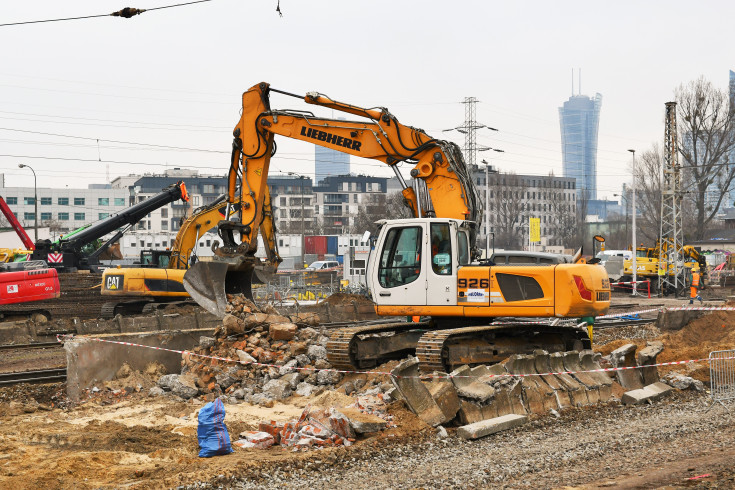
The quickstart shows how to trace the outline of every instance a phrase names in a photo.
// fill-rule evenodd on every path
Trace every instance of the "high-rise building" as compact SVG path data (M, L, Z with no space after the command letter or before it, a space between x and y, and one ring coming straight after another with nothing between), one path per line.
M584 192L587 199L597 199L597 151L599 119L602 97L599 93L593 98L582 95L572 95L559 109L563 163L563 176L576 179L578 197Z
M349 175L350 171L350 155L342 152L316 145L315 148L315 185L319 185L327 176L332 176ZM341 117L337 120L344 121L345 119Z
M318 186L327 176L349 175L350 171L350 155L339 151L317 145L315 148L315 181Z

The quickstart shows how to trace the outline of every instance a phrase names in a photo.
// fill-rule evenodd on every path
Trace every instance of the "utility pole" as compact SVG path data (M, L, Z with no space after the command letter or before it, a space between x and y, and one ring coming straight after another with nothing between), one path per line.
M633 167L632 212L632 239L633 255L632 259L633 279L633 296L637 295L637 259L636 224L636 195L637 191L636 180L636 169L635 150L630 149L628 151L633 154Z
M679 293L679 288L685 286L684 281L680 280L679 273L680 268L677 260L679 251L683 245L683 236L681 210L681 188L680 167L678 161L678 156L676 114L676 102L667 102L665 105L666 109L663 176L662 188L661 221L659 245L659 268L663 270L663 276L659 270L659 294L661 295L665 288L673 289L675 295Z

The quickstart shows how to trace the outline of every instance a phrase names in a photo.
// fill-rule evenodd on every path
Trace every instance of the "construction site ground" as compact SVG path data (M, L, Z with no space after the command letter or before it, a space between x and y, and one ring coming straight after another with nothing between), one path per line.
M566 409L554 414L531 415L529 424L470 442L457 437L455 427L447 427L448 437L444 438L410 412L400 400L386 406L396 426L359 439L353 446L296 452L275 446L265 450L236 448L232 455L198 458L196 413L206 402L201 399L184 400L147 394L161 373L153 367L145 372L121 372L120 378L96 387L76 406L66 398L64 384L16 385L0 389L0 482L3 488L326 488L364 487L379 488L731 488L735 486L735 457L733 415L719 404L707 411L711 401L707 392L679 391L650 405L625 406L616 402L598 406ZM595 334L595 349L605 354L625 343L644 345L646 340L661 339L666 347L658 362L707 357L708 351L735 348L735 312L713 312L677 332L661 331L652 324L600 329ZM247 403L226 405L226 424L233 441L241 431L256 428L259 421L292 419L308 405L324 408L349 404L355 400L334 390L307 397L294 396L269 408ZM2 371L63 366L63 351L42 349L0 354ZM633 312L661 305L680 306L689 302L681 299L633 297L616 293L612 312ZM708 365L704 363L662 368L709 382ZM706 304L723 305L732 291L711 289L704 292Z

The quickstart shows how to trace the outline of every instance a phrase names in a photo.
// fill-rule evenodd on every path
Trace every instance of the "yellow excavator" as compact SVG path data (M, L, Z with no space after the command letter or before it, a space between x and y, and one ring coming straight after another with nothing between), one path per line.
M661 248L659 239L653 247L645 247L641 246L636 249L636 276L639 281L651 280L651 292L658 292L660 276L668 275L673 278L676 268L673 262L668 262L668 271L664 272L663 267L660 263L660 255L666 253L666 247ZM702 287L707 276L708 269L705 257L694 247L690 245L685 245L680 247L675 259L680 263L681 284L685 285L686 275L685 270L699 271L702 275ZM621 283L632 280L633 268L631 259L625 259L623 267L623 275L620 279ZM665 294L677 293L673 291L664 291Z
M183 277L191 261L195 257L199 239L224 219L226 208L232 216L239 211L239 198L230 203L222 195L218 200L193 212L192 216L183 221L172 246L171 250L149 250L141 252L141 267L117 268L106 269L103 273L101 291L102 296L110 296L111 300L102 306L102 317L110 318L119 313L128 314L149 311L167 303L185 300L189 295L183 285Z
M364 158L378 160L393 169L403 188L403 197L414 218L381 221L379 235L368 264L367 281L378 315L430 318L421 322L398 322L333 330L328 345L328 359L337 369L365 368L415 352L424 371L446 370L458 365L498 362L515 353L531 353L537 349L560 351L591 347L590 329L576 326L581 319L588 326L609 309L610 291L608 276L600 264L564 263L540 266L500 265L478 261L480 254L475 245L478 223L482 222L482 205L470 172L457 145L428 136L423 130L402 124L385 107L365 108L339 102L317 92L301 96L273 88L262 82L243 93L241 118L233 132L234 137L228 184L228 201L234 204L239 196L242 208L237 220L222 220L217 226L224 243L212 257L203 257L184 275L184 286L198 303L219 316L224 316L227 292L250 294L252 275L274 271L280 261L276 245L267 179L276 135L301 140ZM296 97L307 103L360 117L358 121L321 118L308 111L274 110L269 103L272 94ZM538 317L579 320L572 322L521 322L517 317ZM397 166L405 162L412 166L413 187L406 183ZM266 256L264 261L255 257L258 232L263 234ZM507 322L493 323L500 317L511 317Z

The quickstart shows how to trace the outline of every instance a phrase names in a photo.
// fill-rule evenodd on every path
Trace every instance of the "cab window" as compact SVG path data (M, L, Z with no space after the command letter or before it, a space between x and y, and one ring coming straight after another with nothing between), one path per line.
M432 253L431 262L434 273L440 275L452 275L452 260L451 241L449 228L449 224L445 223L431 223L431 245Z
M468 243L467 233L461 230L458 234L458 259L459 265L468 265L470 262L470 257Z
M418 279L421 271L420 259L422 238L422 227L406 227L404 228L393 228L388 232L380 258L379 271L379 284L385 288L391 288L408 284Z

